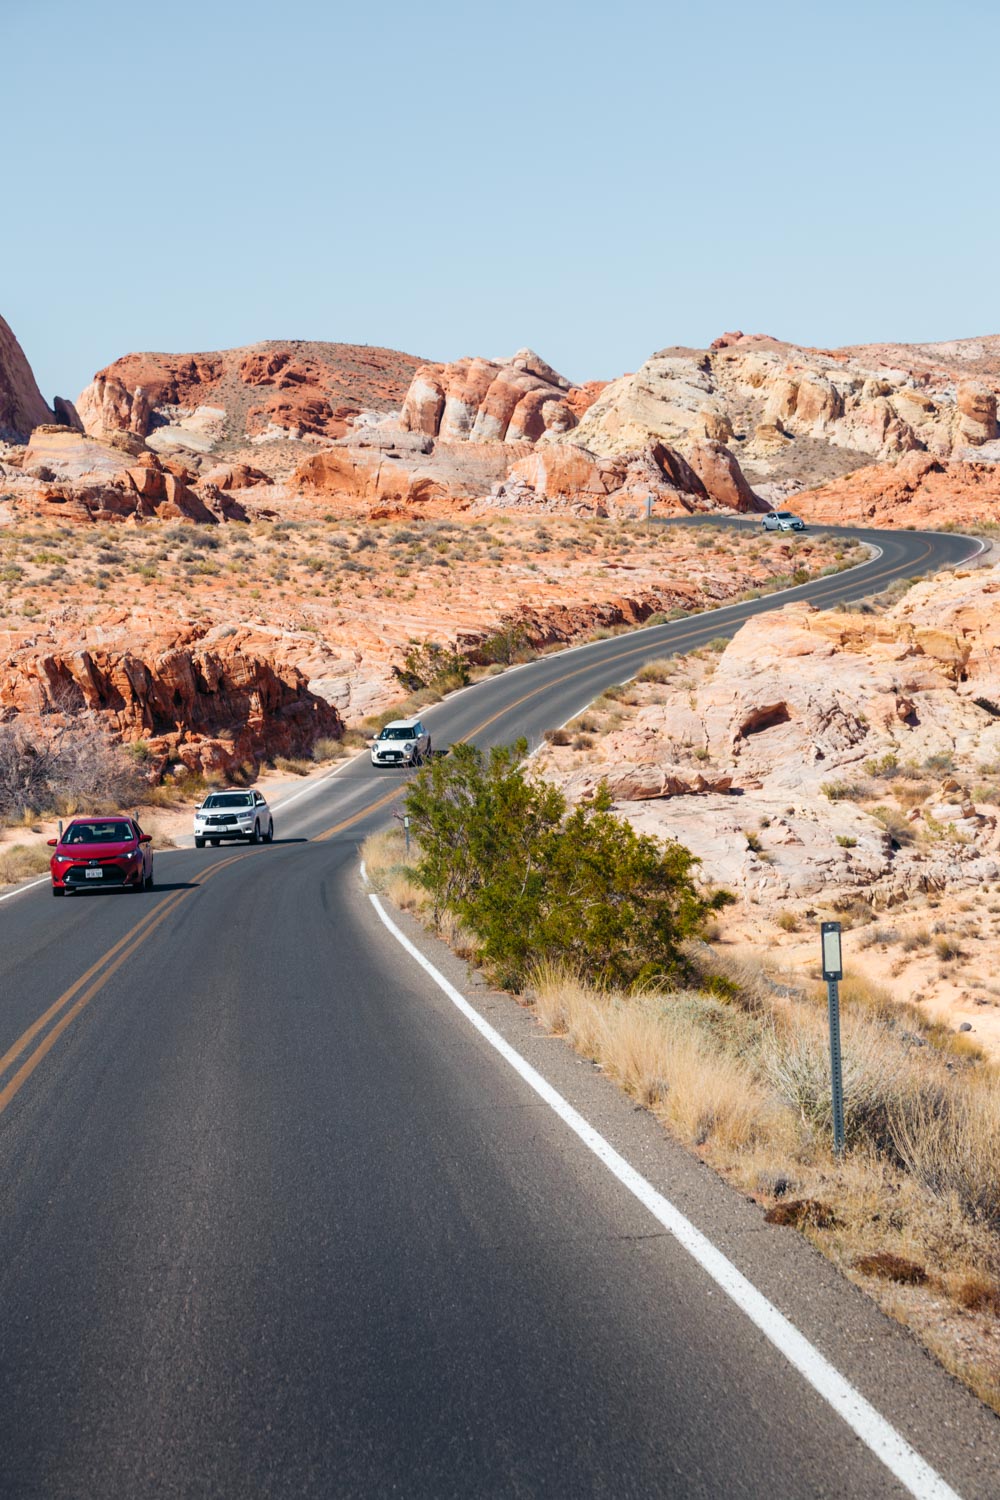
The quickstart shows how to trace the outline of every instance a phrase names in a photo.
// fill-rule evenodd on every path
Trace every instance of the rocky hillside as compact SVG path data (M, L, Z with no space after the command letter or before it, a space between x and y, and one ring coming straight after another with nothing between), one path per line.
M859 524L892 529L901 527L932 528L951 522L963 525L994 523L1000 518L1000 463L939 460L927 452L910 452L894 464L874 464L795 496L795 508L808 520L838 524Z
M0 442L17 443L26 441L32 429L42 423L50 423L55 420L54 415L43 399L22 349L6 321L0 316Z
M340 437L362 411L384 412L399 408L421 359L398 351L376 347L294 340L270 341L223 351L179 355L148 353L126 355L97 373L76 404L88 435L101 439L122 430L146 439L152 448L209 453L224 445L308 439L328 440Z
M599 396L603 385L574 386L531 349L521 349L508 361L469 359L417 369L399 413L358 423L330 448L306 459L293 476L293 487L347 513L367 512L375 517L418 513L428 506L596 515L642 516L650 500L659 513L763 509L725 445L706 439L688 444L685 455L648 435L636 434L635 445L603 457L577 441L580 420Z
M918 583L882 612L821 612L796 604L748 622L718 656L707 652L662 663L586 715L585 732L544 751L540 765L576 799L606 779L622 813L642 832L680 840L701 858L706 876L739 895L729 939L782 950L809 975L815 965L817 921L825 915L843 918L851 968L864 970L908 1000L928 1000L942 1016L982 1033L986 1020L1000 1054L1000 990L994 981L1000 956L1000 628L1000 569L988 567Z
M602 392L568 440L603 456L632 451L652 439L686 450L707 439L725 444L755 490L773 501L880 460L894 462L911 452L926 452L940 459L998 460L997 396L1000 391L1000 337L925 346L872 345L840 350L803 349L766 336L725 335L704 351L672 347L655 354L635 373L613 382Z
M176 485L150 477L159 470L200 495L166 497L192 520L222 515L213 490L275 483L247 499L246 515L276 514L302 500L338 515L375 519L503 510L622 517L712 510L754 512L791 500L814 519L925 526L993 519L1000 470L997 400L1000 389L1000 336L913 346L881 344L832 350L800 347L763 335L725 334L706 349L666 348L617 381L575 384L529 348L502 360L472 357L436 364L390 349L299 341L268 341L236 349L185 355L129 354L101 370L77 402L45 406L12 333L0 326L0 473L17 510L64 505L76 518L132 515L135 470L142 468L139 514L176 514L157 505ZM73 446L52 427L53 421L86 431L87 446ZM219 484L219 465L242 478Z

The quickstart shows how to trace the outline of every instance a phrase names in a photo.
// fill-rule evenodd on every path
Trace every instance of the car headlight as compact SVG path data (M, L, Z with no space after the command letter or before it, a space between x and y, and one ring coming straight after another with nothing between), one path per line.
M61 854L55 854L52 858L57 863L68 863L72 862L72 856Z

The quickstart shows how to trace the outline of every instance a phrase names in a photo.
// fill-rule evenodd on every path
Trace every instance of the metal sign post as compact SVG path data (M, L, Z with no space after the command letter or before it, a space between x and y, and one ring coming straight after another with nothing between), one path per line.
M404 815L403 820L405 839L405 850L407 859L410 853L410 819L409 815Z
M841 932L840 922L823 922L821 928L823 978L827 981L830 1043L834 1152L837 1157L843 1156L845 1143L842 1055L840 1025L839 982L843 978Z

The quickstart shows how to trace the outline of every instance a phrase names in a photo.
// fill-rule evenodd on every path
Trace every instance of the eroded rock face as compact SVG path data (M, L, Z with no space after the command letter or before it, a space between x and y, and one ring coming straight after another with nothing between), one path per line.
M778 486L777 499L876 461L896 462L913 452L944 460L973 457L997 461L1000 452L984 451L997 442L997 396L1000 391L1000 338L960 341L934 346L871 346L840 350L809 349L736 332L718 338L708 350L666 349L654 355L632 375L613 382L602 391L569 439L604 457L630 452L654 439L676 448L692 461L692 449L707 439L726 446L756 492L763 485Z
M688 458L661 443L650 443L641 451L601 458L576 444L542 445L512 465L504 482L493 491L488 504L496 508L544 509L579 514L644 516L649 501L655 514L683 514L717 510L754 511L766 509L750 489L731 454L722 445L706 441L693 447Z
M531 350L523 349L506 362L469 358L449 364L426 364L417 369L402 406L401 423L404 429L451 441L534 443L547 433L560 434L575 428L580 400L568 401L573 385Z
M894 464L876 464L795 496L795 508L808 520L845 524L854 522L878 527L935 526L946 520L967 524L977 521L995 521L1000 511L1000 466L994 463L940 460L926 453L912 452Z
M540 764L578 799L606 779L623 813L642 831L680 840L703 860L706 875L764 906L810 896L827 904L862 897L887 907L921 890L968 889L1000 875L997 808L977 805L969 777L1000 754L1000 581L996 569L917 584L884 616L820 611L798 604L748 621L693 690L688 682L663 688L657 703L639 710L631 722L597 742L586 763L558 770L558 751L545 750ZM909 821L925 839L902 842L870 808L903 765L912 794ZM935 766L968 767L943 776Z
M272 644L248 628L205 631L191 624L166 631L161 624L123 614L118 621L108 620L79 650L37 652L26 646L14 652L0 681L0 716L19 716L29 723L46 713L68 714L81 709L94 710L116 740L146 742L154 765L177 760L193 770L226 772L276 754L305 755L319 735L339 737L344 728L337 710L309 689L305 675L292 665L277 665Z
M88 435L103 439L116 430L167 441L178 447L209 453L224 441L331 440L342 436L361 411L387 412L398 407L421 360L398 351L374 347L302 341L269 341L236 349L187 355L129 354L99 372L78 399L77 408Z
M339 515L366 515L375 520L395 516L443 515L467 508L476 497L486 494L505 476L509 462L522 450L498 443L454 443L430 440L421 435L399 429L394 433L364 433L365 442L346 441L308 457L294 473L290 484L305 497L323 502L324 510Z
M244 508L227 492L241 484L197 483L196 475L185 463L153 454L133 434L115 433L110 443L102 443L68 428L48 425L34 429L15 478L8 481L8 499L15 517L33 516L83 523L149 519L182 520L210 524L247 519ZM232 481L243 477L229 469L218 476Z
M29 364L14 334L4 319L0 316L0 441L20 443L25 442L35 426L54 422L54 415L44 400L37 386Z

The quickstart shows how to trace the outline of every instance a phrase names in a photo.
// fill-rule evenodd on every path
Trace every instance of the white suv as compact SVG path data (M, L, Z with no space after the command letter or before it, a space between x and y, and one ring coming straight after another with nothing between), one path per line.
M195 846L202 849L207 842L217 847L223 840L240 839L255 843L272 841L274 830L273 819L267 802L259 791L229 789L210 793L196 809L194 817Z
M431 753L431 737L419 719L401 719L385 725L376 739L371 742L371 760L374 766L397 765L420 765Z
M775 511L764 514L761 524L764 530L792 531L802 531L806 529L804 521L799 517L787 511Z

